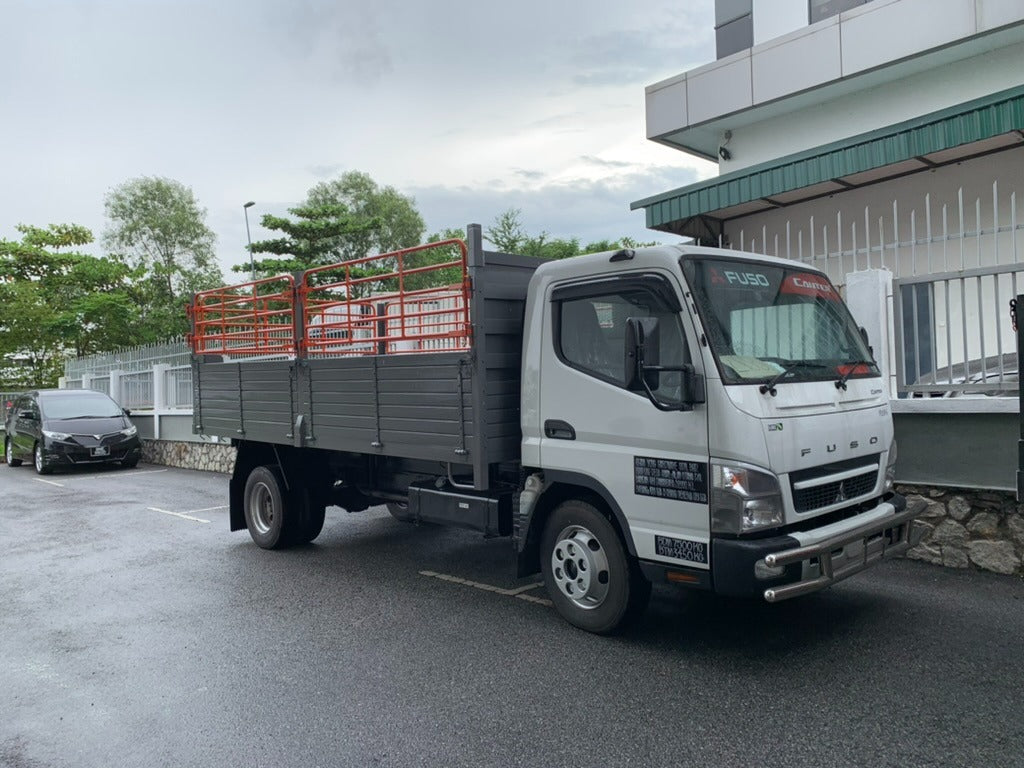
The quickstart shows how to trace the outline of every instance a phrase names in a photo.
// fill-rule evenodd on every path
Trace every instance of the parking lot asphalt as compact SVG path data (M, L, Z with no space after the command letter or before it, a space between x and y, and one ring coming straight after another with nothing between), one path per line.
M260 551L244 532L228 533L226 476L144 465L134 470L109 469L39 477L28 467L0 469L0 766L619 766L855 766L1024 766L1024 724L1018 707L1024 690L1024 581L903 561L883 565L824 592L778 605L721 599L659 585L643 621L619 638L594 637L564 624L547 603L538 579L513 579L511 543L456 530L399 523L380 508L352 515L331 507L323 534L311 545L284 552Z

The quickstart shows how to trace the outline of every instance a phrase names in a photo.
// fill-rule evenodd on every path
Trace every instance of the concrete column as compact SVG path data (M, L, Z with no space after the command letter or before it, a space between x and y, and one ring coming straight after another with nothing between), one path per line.
M894 332L892 317L893 276L889 270L872 269L846 274L846 301L856 322L867 331L868 339L882 374L883 380L888 386L890 398L896 398L896 384L894 374L896 370Z
M157 440L161 439L161 415L169 406L168 402L167 381L166 371L172 366L168 364L155 364L152 369L153 415L153 437Z
M82 382L81 387L84 390L92 389L92 382L93 376L89 374L85 374L83 373L81 381Z
M109 376L109 394L112 399L124 408L121 378L125 372L121 370L111 370Z
M58 388L63 389L67 389L67 377L61 376L58 380Z

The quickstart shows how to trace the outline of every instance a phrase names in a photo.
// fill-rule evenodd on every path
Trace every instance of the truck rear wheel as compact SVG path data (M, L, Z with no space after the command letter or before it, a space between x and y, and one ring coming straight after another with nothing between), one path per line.
M254 542L263 549L278 549L290 545L288 511L285 502L287 497L281 471L277 466L265 465L254 468L249 474L244 491L244 513L247 528Z
M582 629L599 634L610 634L623 627L642 613L649 599L651 587L629 555L616 528L607 517L591 504L578 500L570 500L558 505L547 522L542 538L541 563L546 587L556 609L570 623Z

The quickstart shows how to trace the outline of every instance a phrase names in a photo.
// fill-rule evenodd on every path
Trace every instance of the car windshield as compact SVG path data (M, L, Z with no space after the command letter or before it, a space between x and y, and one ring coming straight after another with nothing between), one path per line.
M731 384L771 381L798 381L854 378L879 374L870 352L847 308L826 276L821 273L751 261L729 259L697 258L683 261L683 270L690 285L708 340L725 382Z
M53 395L40 398L42 412L46 418L57 420L96 417L94 418L112 418L122 415L122 409L109 397L100 393L95 394L66 396Z

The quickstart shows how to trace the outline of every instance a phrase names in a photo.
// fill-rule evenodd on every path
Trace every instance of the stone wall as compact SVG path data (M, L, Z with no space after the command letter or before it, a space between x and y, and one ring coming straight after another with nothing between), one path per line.
M919 519L926 531L921 543L908 553L908 557L953 568L976 568L1002 574L1024 576L1024 504L1017 504L1014 493L1005 492L911 487L905 486L896 488L910 500L921 499L926 503L925 511Z
M229 444L194 442L151 440L142 440L143 462L190 469L219 472L229 474L233 471L236 450Z

